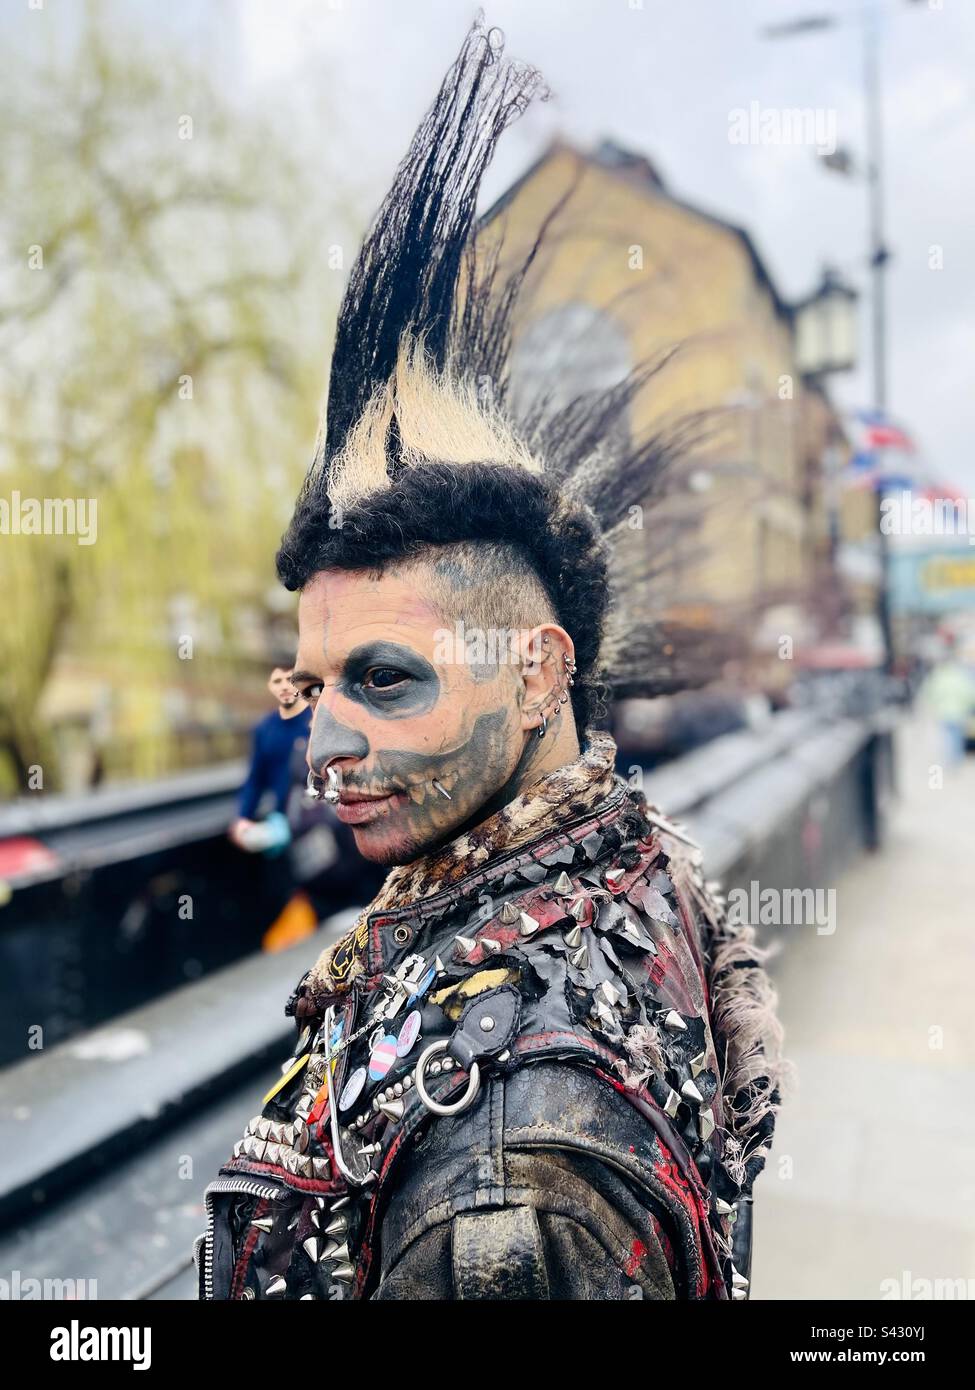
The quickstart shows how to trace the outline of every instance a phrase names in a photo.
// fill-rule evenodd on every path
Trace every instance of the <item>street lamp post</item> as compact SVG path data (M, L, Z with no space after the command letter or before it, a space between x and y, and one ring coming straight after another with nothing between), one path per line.
M890 257L885 241L884 214L883 122L879 56L880 36L880 13L878 5L869 3L862 13L863 31L863 72L866 118L866 182L868 193L869 262L871 273L871 350L873 406L877 412L885 412L888 400L887 361L886 270ZM881 576L878 600L878 617L883 639L886 669L890 670L893 660L893 642L889 593L889 549L887 536L882 527L883 483L881 478L877 491L877 519ZM838 27L844 22L832 13L802 17L766 28L762 33L769 38L787 38ZM853 162L846 152L837 151L835 155L823 157L827 167L848 175L854 173Z

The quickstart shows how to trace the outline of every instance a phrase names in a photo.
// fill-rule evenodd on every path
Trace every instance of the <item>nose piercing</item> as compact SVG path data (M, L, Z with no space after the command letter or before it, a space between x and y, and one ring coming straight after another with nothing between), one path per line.
M339 773L333 766L329 765L326 769L326 775L328 782L328 788L323 791L321 787L321 780L313 771L309 772L306 784L306 792L312 799L325 801L331 804L339 803L340 797L341 779Z
M326 774L328 781L328 787L324 794L324 800L331 804L339 803L340 797L341 780L338 771L330 764L326 769Z

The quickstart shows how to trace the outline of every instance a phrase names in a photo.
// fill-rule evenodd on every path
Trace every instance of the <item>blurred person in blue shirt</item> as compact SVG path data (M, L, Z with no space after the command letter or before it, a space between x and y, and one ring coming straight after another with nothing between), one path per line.
M294 777L292 756L297 742L306 747L311 727L311 709L291 684L291 667L277 665L271 672L267 687L278 706L258 723L253 734L250 768L238 799L238 817L230 827L230 838L241 848L249 851L272 848L274 824L284 824ZM257 812L266 795L274 801L269 808L270 834L257 822ZM287 841L285 837L278 848L283 848Z

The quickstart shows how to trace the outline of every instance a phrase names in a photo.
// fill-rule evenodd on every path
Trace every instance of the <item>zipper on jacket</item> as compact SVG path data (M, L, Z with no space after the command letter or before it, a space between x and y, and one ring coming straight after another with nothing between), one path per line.
M207 1186L204 1194L208 1229L203 1237L204 1296L207 1301L213 1300L213 1257L214 1214L213 1197L225 1193L238 1193L255 1196L270 1201L278 1200L289 1192L289 1188L242 1175L218 1178Z

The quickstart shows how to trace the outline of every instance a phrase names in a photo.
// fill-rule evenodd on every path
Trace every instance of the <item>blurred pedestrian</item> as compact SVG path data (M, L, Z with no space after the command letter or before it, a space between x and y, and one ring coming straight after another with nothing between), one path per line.
M952 643L946 656L930 673L922 691L922 699L938 720L941 727L946 766L955 767L964 760L970 722L975 714L975 671L961 660Z
M273 667L267 687L277 707L259 722L253 733L250 767L238 801L238 817L230 827L229 836L240 848L251 851L269 848L271 836L259 829L256 817L265 795L274 799L269 813L286 816L292 782L292 756L295 744L299 739L307 743L311 725L311 709L291 684L291 668L280 665Z

